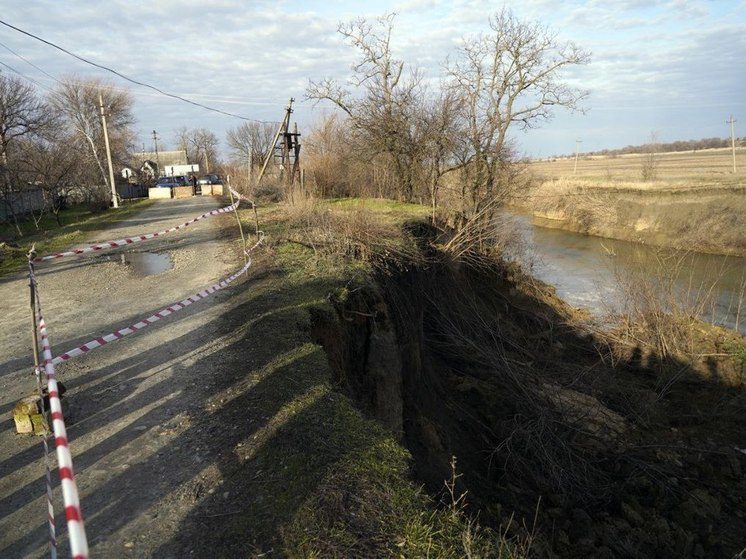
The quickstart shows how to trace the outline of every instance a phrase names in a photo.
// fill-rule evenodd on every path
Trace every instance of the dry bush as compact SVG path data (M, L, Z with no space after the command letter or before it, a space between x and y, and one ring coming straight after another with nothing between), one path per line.
M469 219L455 219L452 213L443 211L438 221L443 224L442 229L443 233L439 241L438 248L454 261L469 261L478 265L484 262L484 255L488 254L492 256L507 256L513 260L529 261L529 247L517 221L512 215L500 212L497 202L488 205Z
M408 250L400 232L393 226L384 224L374 212L365 208L345 209L334 209L318 201L310 195L296 196L294 204L285 206L289 234L284 240L312 249L317 256L331 256L367 260L375 254L406 254L414 260L418 257L413 250Z
M256 200L272 203L280 202L284 198L285 190L285 185L275 180L264 180L261 184L254 187L253 190L253 195Z

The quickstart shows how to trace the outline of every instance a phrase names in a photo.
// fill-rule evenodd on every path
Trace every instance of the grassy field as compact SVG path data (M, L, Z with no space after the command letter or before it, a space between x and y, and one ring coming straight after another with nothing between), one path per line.
M534 161L529 164L529 169L540 180L578 181L580 183L592 183L598 187L608 186L646 189L722 187L746 186L746 148L737 148L736 153L737 173L732 172L732 157L730 149L713 149L696 151L660 153L654 156L656 167L656 179L651 181L642 181L642 173L643 165L649 156L645 154L633 154L618 156L579 156L576 173L574 157L550 160Z
M25 255L33 244L40 255L68 248L82 241L89 233L105 229L109 225L126 218L132 213L140 210L153 202L150 200L140 200L127 204L116 210L111 210L101 213L95 213L81 205L62 211L63 226L59 227L53 216L47 216L41 220L38 230L31 219L21 223L21 229L24 235L20 238L17 237L15 228L9 224L3 224L0 228L0 242L11 243L11 247L0 245L0 276L23 267L26 262Z

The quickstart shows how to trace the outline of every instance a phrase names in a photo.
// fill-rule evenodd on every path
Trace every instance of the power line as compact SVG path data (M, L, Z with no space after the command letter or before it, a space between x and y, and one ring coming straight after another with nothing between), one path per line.
M131 83L148 88L165 96L214 112L246 121L255 122L263 124L273 124L273 122L249 118L238 114L232 113L193 101L179 95L167 92L157 87L127 76L109 67L92 61L74 53L50 41L44 39L34 34L12 25L0 19L0 24L52 47L72 57L85 63L111 73Z
M47 90L51 93L52 92L50 89L31 78L22 73L13 67L1 61L0 60L0 65L1 65L28 81L43 89Z
M182 95L189 95L193 97L201 97L208 101L216 101L230 104L249 105L259 105L278 106L279 103L271 101L267 98L256 98L253 101L249 99L240 97L199 94L200 93L190 93ZM0 41L0 47L4 48L16 57L37 70L55 83L66 84L89 85L85 82L77 81L66 77L63 81L46 71ZM132 90L112 85L107 85L103 84L97 84L97 88L154 97L158 97L160 94ZM279 122L272 121L271 124L279 124ZM24 75L26 79L30 80L32 79ZM41 84L34 82L42 88Z
M36 69L43 74L47 76L56 82L60 81L52 75L48 73L44 70L27 59L0 41L0 45L18 58Z

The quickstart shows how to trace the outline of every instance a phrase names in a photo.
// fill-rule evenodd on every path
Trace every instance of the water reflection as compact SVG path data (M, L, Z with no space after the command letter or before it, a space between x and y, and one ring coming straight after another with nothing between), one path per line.
M172 268L173 264L167 254L162 254L146 252L129 252L120 254L120 263L129 267L134 274L141 277L144 276L156 275Z
M634 274L644 274L647 280L657 281L664 270L672 279L675 295L682 301L703 301L701 318L746 333L746 295L743 290L746 285L746 258L730 257L700 253L676 254L646 245L596 237L541 226L533 222L530 216L510 213L523 241L529 248L528 253L518 257L525 265L529 265L537 278L556 287L557 294L573 306L586 308L599 318L610 311L621 311L624 307L620 278L627 282L634 281Z

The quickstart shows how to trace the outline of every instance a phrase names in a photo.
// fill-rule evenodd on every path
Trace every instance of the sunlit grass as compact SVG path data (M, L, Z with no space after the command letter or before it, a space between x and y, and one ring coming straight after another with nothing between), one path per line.
M2 237L11 238L19 245L17 249L9 250L0 249L0 275L20 269L26 265L26 254L33 245L38 255L42 255L70 248L81 242L93 232L101 231L129 218L133 213L141 211L153 203L153 200L140 200L127 204L117 209L111 209L101 213L94 213L82 207L77 207L66 210L63 219L65 224L59 227L54 219L47 218L39 224L41 229L37 231L32 220L23 221L22 230L26 231L21 239L15 237L15 229L7 224L3 226Z

